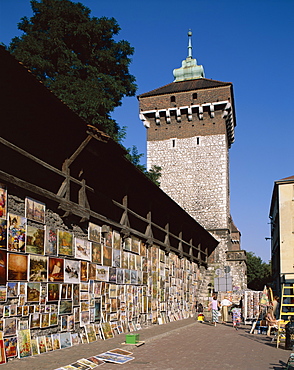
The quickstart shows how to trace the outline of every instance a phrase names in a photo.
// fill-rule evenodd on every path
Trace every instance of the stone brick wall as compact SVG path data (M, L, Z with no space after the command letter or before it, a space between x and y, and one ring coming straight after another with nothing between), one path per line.
M225 135L211 135L209 136L203 136L179 139L179 138L157 141L147 141L147 167L149 168L153 165L159 165L162 169L161 188L173 199L178 203L194 218L203 226L207 229L228 228L228 218L230 214L229 199L229 190L228 151Z

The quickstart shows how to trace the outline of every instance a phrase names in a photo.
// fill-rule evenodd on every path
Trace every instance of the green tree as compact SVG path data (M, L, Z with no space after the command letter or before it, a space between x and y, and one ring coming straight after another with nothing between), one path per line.
M109 116L114 108L121 105L121 101L124 96L134 96L136 90L135 77L129 73L130 56L132 56L134 50L127 41L114 41L113 36L119 34L120 28L115 19L103 17L99 18L90 17L90 9L79 3L75 3L69 0L31 0L33 15L30 19L23 17L17 27L24 33L21 37L13 38L8 49L15 57L31 70L31 72L74 111L89 123L102 130L118 141L121 139L120 126Z
M258 290L263 290L264 285L268 285L272 282L271 271L271 267L269 263L263 262L261 258L257 256L252 252L247 252L247 285L249 289Z

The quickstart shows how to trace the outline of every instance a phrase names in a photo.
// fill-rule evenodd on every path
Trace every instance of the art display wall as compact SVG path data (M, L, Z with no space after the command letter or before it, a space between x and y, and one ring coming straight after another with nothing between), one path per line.
M155 245L147 246L144 241L133 235L123 238L119 231L97 221L87 223L86 227L75 224L65 224L59 214L46 207L46 204L30 197L12 194L6 184L0 184L0 353L0 364L16 357L22 358L79 344L91 342L138 330L148 325L161 324L191 316L200 276L200 271L198 265L173 253L167 253Z

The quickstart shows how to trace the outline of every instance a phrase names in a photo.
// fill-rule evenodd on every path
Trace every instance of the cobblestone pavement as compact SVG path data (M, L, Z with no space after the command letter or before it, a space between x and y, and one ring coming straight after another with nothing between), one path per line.
M183 369L242 369L255 370L272 369L276 370L283 369L291 352L282 348L276 348L276 343L265 335L257 335L249 334L250 326L243 326L237 331L233 329L231 324L213 326L207 323L200 323L191 318L162 325L158 325L139 331L140 339L144 344L138 347L131 345L123 345L125 336L122 334L106 341L101 340L90 344L85 344L24 359L16 359L2 366L3 370L17 370L21 369L40 370L51 370L72 363L81 358L86 358L118 347L132 351L135 359L123 365L107 363L96 368L106 370L120 368L131 370L144 369L164 370Z

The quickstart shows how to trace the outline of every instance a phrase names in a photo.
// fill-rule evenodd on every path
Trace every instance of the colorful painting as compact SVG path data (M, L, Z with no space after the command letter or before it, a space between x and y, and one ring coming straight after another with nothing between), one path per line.
M131 251L132 242L132 238L130 237L124 239L124 244L123 246L126 251Z
M48 277L48 281L53 282L62 282L64 278L64 259L60 258L49 257Z
M116 268L114 267L109 267L109 282L116 283Z
M139 238L133 236L132 239L132 243L131 250L134 254L135 253L139 254L140 252L140 242Z
M35 255L30 255L29 258L29 281L44 282L48 281L47 280L48 261L47 257Z
M0 248L7 248L7 220L5 219L0 219ZM1 187L0 190L1 192ZM0 208L1 210L1 205Z
M102 244L100 243L92 242L92 261L93 263L102 264Z
M19 291L19 283L17 282L8 282L7 285L7 297L10 298L14 298L18 297Z
M6 356L7 358L16 357L17 355L17 337L16 336L12 337L4 338L4 345ZM0 362L1 364L1 360Z
M27 299L26 297L27 302L38 302L40 301L41 289L41 284L39 283L34 283L28 282L27 285Z
M39 328L40 326L40 313L34 313L30 315L30 329Z
M77 363L86 366L82 369L89 370L87 369L92 369L97 367L97 364L93 363L93 362L83 358L77 361Z
M82 327L86 325L90 324L90 315L89 311L83 311L85 312L80 312L80 326Z
M79 305L80 301L80 293L79 284L73 284L73 305L75 306Z
M75 258L84 260L91 261L91 242L90 242L87 240L83 239L75 238Z
M39 336L37 339L39 353L41 354L46 352L46 340L44 334L43 336Z
M105 266L97 266L97 280L102 281L108 281L108 270L109 268Z
M48 283L47 286L48 291L47 292L47 300L48 302L53 301L58 301L60 296L60 284L56 283Z
M73 305L71 300L67 301L59 301L58 314L60 315L67 314L71 314L73 311Z
M27 219L24 217L17 215L8 213L7 238L7 248L9 251L24 252L25 252L26 229L26 225Z
M60 255L73 256L73 234L69 232L65 231L58 230L58 234L57 232L58 238L58 254Z
M54 312L53 312L51 313L50 314L50 326L54 326L58 325L58 314Z
M65 259L64 262L64 282L69 283L78 283L80 280L80 261Z
M31 344L32 356L35 356L39 354L39 350L38 346L37 337L33 336L32 338L31 336Z
M30 225L27 225L26 236L26 247L25 249L26 253L31 253L35 254L44 255L44 241L45 233L44 228L34 226Z
M81 282L84 281L88 281L88 262L84 261L80 261L80 278Z
M107 247L111 247L112 249L112 231L108 231L110 232L106 232L104 235L105 239L105 244Z
M8 254L7 271L7 278L8 280L17 281L27 281L27 277L28 271L27 267L28 265L28 256L26 255L16 254L10 253Z
M101 227L93 223L89 222L88 231L88 239L94 242L100 243L101 241Z
M19 358L22 358L27 357L32 355L31 346L31 341L30 330L28 329L24 330L22 330L18 331L18 354Z
M45 223L45 204L36 200L30 198L26 198L25 201L25 214L26 218L27 218L34 221L42 223Z
M50 326L50 314L48 313L42 313L41 316L41 323L40 327L42 328L46 328Z
M105 323L101 323L100 325L102 333L103 339L109 339L114 337L113 334L110 323L108 322L103 322Z
M1 218L5 219L7 215L7 190L5 185L4 184L0 184L0 218Z
M97 357L108 362L111 362L119 364L123 364L134 359L134 357L122 355L110 352L105 352L94 357Z
M121 267L121 251L116 249L113 249L112 263L113 267L121 268L119 267Z
M4 338L6 336L11 336L16 335L17 325L17 319L15 318L4 318L4 323L3 334Z
M0 364L2 364L6 363L6 355L5 350L4 341L2 338L0 341Z
M61 348L60 343L60 334L58 333L54 333L56 334L52 334L53 350L56 350Z
M81 342L80 338L78 333L71 333L71 336L72 346L80 344Z
M112 248L110 247L106 247L108 246L103 245L103 265L106 266L112 266Z
M96 271L97 271L96 267L97 265L93 263L89 263L88 268L88 279L94 281L92 280L96 280Z
M46 348L47 352L52 351L53 351L53 346L52 339L51 335L46 335L45 338Z
M119 284L123 284L123 269L117 268L116 271L116 283Z
M69 332L63 332L65 333L60 333L60 343L61 349L65 348L70 347L72 346L71 337L71 333Z
M0 284L6 284L7 280L7 255L5 250L1 250L0 248ZM1 297L0 300L1 302Z
M45 230L45 254L48 255L52 255L56 256L57 254L57 230L49 227L46 227Z
M121 247L121 237L119 232L115 231L113 231L113 248L116 249L120 249Z

